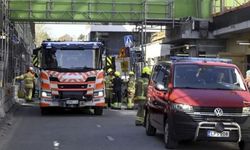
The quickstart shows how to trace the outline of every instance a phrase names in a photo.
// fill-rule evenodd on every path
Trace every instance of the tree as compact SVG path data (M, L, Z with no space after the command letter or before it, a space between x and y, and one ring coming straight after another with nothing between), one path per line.
M85 41L86 39L86 35L82 34L80 34L78 38L77 37L78 41Z
M50 39L50 37L46 30L47 30L45 26L42 24L36 24L35 27L35 34L36 32L35 37L35 43L38 48L41 44L42 42L43 41L49 39Z
M60 42L61 41L73 41L73 37L69 36L71 35L66 34L58 38Z

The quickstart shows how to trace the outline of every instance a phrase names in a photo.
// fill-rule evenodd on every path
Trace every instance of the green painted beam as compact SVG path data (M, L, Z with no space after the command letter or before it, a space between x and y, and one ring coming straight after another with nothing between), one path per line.
M9 0L9 15L11 20L16 21L29 21L62 22L104 22L108 23L113 22L129 22L127 23L141 22L145 20L155 19L160 20L170 20L174 18L180 18L188 16L192 16L206 18L210 16L210 0L144 0ZM198 7L197 2L202 1L202 2ZM199 12L201 9L201 5L203 11Z

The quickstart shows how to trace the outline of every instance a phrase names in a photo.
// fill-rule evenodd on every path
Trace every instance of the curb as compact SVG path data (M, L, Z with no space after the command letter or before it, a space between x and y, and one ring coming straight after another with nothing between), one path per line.
M4 126L8 125L6 126L11 126L12 124L12 122L13 116L16 111L20 106L20 104L16 103L10 108L10 109L7 113L6 111L6 115L2 118L0 118L0 134L1 132L4 128Z

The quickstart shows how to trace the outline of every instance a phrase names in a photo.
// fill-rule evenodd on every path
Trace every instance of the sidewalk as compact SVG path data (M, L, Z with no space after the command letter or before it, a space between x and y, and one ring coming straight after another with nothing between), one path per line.
M34 102L29 103L25 103L27 102L23 99L17 98L14 105L11 108L8 112L7 111L5 117L1 118L0 119L0 137L1 135L1 130L5 128L6 124L7 126L11 126L12 125L12 121L11 121L14 114L16 110L22 106L34 107L39 106L39 104L38 100L34 99Z

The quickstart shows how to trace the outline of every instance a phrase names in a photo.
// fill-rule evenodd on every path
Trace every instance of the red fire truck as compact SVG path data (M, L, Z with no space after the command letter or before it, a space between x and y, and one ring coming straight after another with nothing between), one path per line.
M104 93L104 73L102 69L103 63L102 65L103 44L99 42L56 42L46 41L42 43L41 47L34 50L33 53L33 63L35 67L39 68L39 77L37 85L39 90L39 102L42 114L47 113L48 109L55 108L93 108L96 115L103 115L103 107L105 106Z

